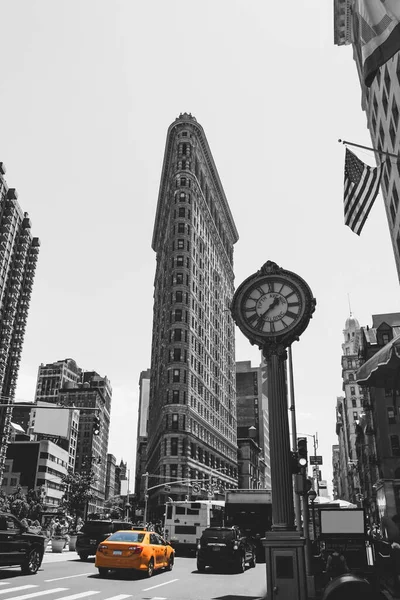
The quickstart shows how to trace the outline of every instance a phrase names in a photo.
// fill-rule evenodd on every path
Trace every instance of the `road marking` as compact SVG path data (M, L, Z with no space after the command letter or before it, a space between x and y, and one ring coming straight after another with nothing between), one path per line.
M8 585L11 583L9 582L0 582L0 585Z
M50 594L68 590L68 588L52 588L54 589L47 590L43 590L29 594L22 595L18 596L12 598L12 600L28 600L31 598L42 596ZM12 590L8 589L7 591L8 593Z
M146 591L160 587L164 585L166 585L176 581L178 581L178 579L175 579L168 581L161 584L156 585L148 588L143 589L142 591Z
M57 600L75 600L89 596L92 596L96 594L100 593L100 591L86 591L84 592L83 592L71 595L59 597Z
M4 594L16 591L19 591L32 588L36 588L39 586L35 585L23 585L25 586L20 586L12 588L9 588L5 590L2 590L1 589L0 594Z
M107 598L104 600L123 600L127 598L131 598L133 596L130 594L120 594L120 595ZM165 600L167 599L162 599Z
M46 582L52 582L66 579L84 576L88 576L94 573L91 571L89 572L88 572L80 574L67 576L56 578L51 579L47 580L43 580Z

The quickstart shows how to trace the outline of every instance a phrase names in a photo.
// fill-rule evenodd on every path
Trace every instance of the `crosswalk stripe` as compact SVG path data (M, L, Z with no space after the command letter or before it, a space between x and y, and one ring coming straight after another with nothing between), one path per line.
M93 574L93 571L88 572L79 574L55 578L47 580L43 580L46 582L50 582L62 580L71 578L75 578L83 576L88 576Z
M64 591L68 590L68 588L52 588L54 589L47 590L43 590L36 592L13 597L9 600L28 600L31 598L47 595ZM8 589L7 591L8 593L12 590Z
M105 600L123 600L127 598L131 598L133 596L130 594L121 594L116 596L115 596L104 599Z
M9 582L0 582L0 585L9 585Z
M0 594L4 594L8 593L13 592L24 590L32 588L36 588L39 586L35 585L31 585L27 584L29 585L20 586L12 588L8 588L4 590L0 590Z
M83 592L71 595L59 597L55 600L75 600L89 596L92 596L101 592L97 591L86 591L84 592ZM10 599L13 600L15 599Z

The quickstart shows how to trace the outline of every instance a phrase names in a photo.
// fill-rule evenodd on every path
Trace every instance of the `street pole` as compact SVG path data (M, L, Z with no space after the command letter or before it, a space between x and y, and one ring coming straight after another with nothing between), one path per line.
M319 467L317 463L313 466L316 467L315 487L316 487L317 496L319 496ZM318 445L318 434L316 431L316 433L313 437L314 446L314 450L315 464L316 462L317 451Z
M306 541L305 556L306 572L307 576L312 576L311 567L311 548L309 530L309 517L308 494L304 493L302 496L303 512L303 534Z
M147 515L148 495L148 480L149 474L147 471L143 476L145 477L144 495L145 501L144 512L143 519L143 523L145 527L146 525L147 519Z
M294 385L293 368L292 355L291 344L288 348L288 357L289 377L290 399L291 422L292 436L292 451L295 452L297 451L297 430L296 426L295 403ZM302 529L301 518L301 511L300 496L294 492L294 503L296 526L297 531L301 533Z

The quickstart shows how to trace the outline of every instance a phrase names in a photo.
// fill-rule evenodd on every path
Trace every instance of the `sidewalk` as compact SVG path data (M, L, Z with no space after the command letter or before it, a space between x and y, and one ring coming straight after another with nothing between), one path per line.
M43 559L43 563L58 562L62 562L70 560L77 560L79 559L78 555L76 551L70 551L67 545L61 553L53 552L52 551L51 541L47 545Z

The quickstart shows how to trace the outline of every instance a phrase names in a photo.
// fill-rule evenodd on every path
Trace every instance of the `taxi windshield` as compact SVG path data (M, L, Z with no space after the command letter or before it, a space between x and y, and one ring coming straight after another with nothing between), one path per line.
M124 531L120 531L111 535L107 540L108 541L116 541L133 542L137 542L139 543L143 541L145 534L143 533Z

